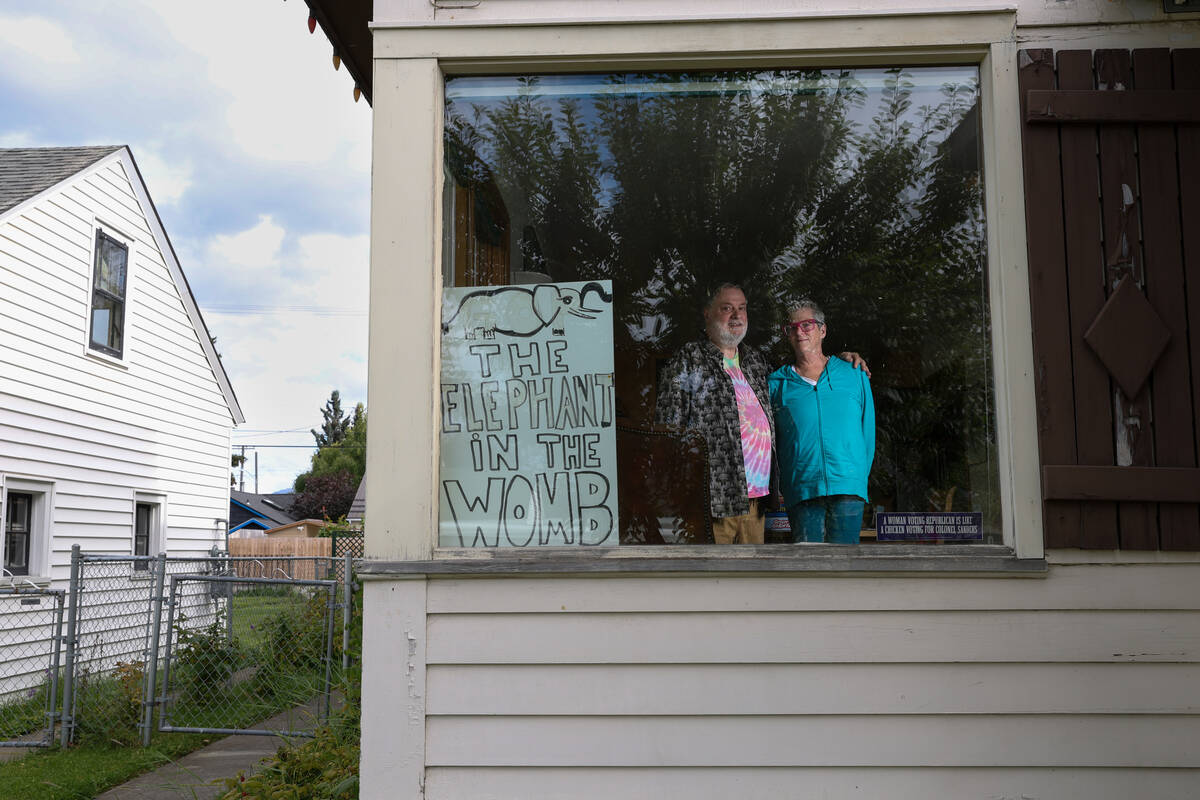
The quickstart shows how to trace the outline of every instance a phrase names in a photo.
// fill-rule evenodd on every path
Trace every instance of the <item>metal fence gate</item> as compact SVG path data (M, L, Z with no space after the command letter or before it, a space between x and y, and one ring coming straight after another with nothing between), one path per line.
M57 719L60 684L60 662L64 609L64 593L35 587L23 588L16 586L0 590L0 747L43 747L52 744Z
M345 670L354 585L349 554L340 560L324 557L233 558L215 551L204 557L148 557L88 554L72 549L70 580L67 591L12 587L0 588L0 747L64 746L90 738L148 746L153 730L223 733L265 733L260 722L281 713L303 708L307 711L272 727L271 734L303 735L330 712L331 688L340 670Z
M327 718L330 709L335 645L335 621L338 604L338 583L331 580L299 580L218 575L183 574L170 576L169 605L165 628L165 650L158 730L171 732L309 735L313 716ZM193 625L185 612L200 597L220 597L226 610L212 620ZM295 710L315 700L315 706L301 714L290 714L271 728L257 728L254 724L274 713Z

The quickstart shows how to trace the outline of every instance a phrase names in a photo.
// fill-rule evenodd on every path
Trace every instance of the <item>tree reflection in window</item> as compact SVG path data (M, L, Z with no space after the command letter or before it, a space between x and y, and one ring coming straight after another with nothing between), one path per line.
M612 279L615 298L616 392L619 418L634 426L652 420L658 369L683 343L702 336L700 309L711 286L727 280L744 286L750 305L748 344L762 349L776 365L791 358L777 331L789 299L806 294L822 303L830 323L826 351L859 350L872 367L877 416L877 454L872 473L870 505L905 511L981 510L990 539L999 535L999 513L979 143L978 70L972 66L876 69L737 70L714 73L640 73L446 78L445 158L454 194L446 235L452 236L455 284ZM637 477L621 476L621 492L639 491Z

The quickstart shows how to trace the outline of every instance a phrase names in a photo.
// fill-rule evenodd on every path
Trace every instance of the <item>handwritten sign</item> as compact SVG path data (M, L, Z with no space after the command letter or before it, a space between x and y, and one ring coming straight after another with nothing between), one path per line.
M618 544L613 377L613 321L611 281L491 287L456 287L443 290L441 366L440 546L452 547L517 547Z
M982 540L982 512L878 512L876 516L877 541L963 541Z

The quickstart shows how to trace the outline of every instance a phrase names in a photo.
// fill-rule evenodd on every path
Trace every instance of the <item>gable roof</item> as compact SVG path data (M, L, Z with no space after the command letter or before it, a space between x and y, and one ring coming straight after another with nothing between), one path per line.
M119 146L94 146L86 147L30 148L0 149L0 214L54 186L106 156L118 150Z
M32 148L0 148L0 223L38 201L78 175L103 168L113 161L120 161L163 259L167 266L215 379L224 397L234 424L242 424L245 419L228 377L212 343L210 335L172 245L129 148L123 146Z
M291 503L295 497L295 493L265 494L258 494L231 489L230 496L231 503L237 503L257 517L267 520L274 526L289 524L297 520L289 511Z
M234 526L229 529L229 535L238 531L252 528L261 531L271 528L271 523L258 517L252 517L239 524Z

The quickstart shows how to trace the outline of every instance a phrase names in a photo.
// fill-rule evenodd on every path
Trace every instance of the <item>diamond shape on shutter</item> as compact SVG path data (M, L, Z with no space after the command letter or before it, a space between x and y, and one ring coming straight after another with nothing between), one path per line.
M1127 397L1132 398L1138 394L1170 340L1171 334L1132 279L1127 277L1120 282L1083 336L1085 340L1111 374Z

